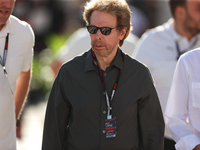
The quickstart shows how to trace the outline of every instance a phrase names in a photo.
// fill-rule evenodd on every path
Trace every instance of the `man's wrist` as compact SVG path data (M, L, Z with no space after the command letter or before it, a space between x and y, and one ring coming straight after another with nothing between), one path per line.
M20 125L20 119L16 119L16 127L18 128Z

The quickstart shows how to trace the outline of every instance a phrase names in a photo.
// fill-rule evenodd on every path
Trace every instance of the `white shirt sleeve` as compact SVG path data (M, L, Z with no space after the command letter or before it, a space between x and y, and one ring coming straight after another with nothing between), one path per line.
M151 63L152 64L153 59L151 58L153 57L152 52L153 54L152 49L152 45L151 47L152 43L151 38L150 39L148 33L144 33L143 35L138 42L132 55L133 57L134 58L135 58L143 63L148 65L149 68Z
M195 146L199 144L199 138L195 135L193 130L187 120L188 119L189 109L188 111L189 105L189 94L190 90L189 85L189 74L190 72L186 63L183 58L182 56L181 58L178 62L176 67L172 84L169 96L165 113L165 118L166 124L170 129L173 138L176 142L175 146L177 150L192 150Z
M24 48L26 48L26 52L23 61L22 68L21 72L22 71L26 72L27 71L31 68L31 64L33 59L33 52L34 54L33 49L35 41L35 38L34 33L31 27L29 26L31 25L27 25L28 27L26 28L29 28L29 32L28 32L26 37L25 40L26 47Z

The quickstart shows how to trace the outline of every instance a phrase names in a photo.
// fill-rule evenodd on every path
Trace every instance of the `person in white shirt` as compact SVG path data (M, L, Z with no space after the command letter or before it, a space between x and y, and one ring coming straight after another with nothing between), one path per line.
M89 50L91 46L90 44L91 40L87 30L85 27L79 29L72 34L66 42L60 49L58 52L57 57L57 58L52 66L54 72L56 76L60 68L63 63L68 61L72 59L76 56L80 55L85 52L84 49L88 49ZM125 51L123 52L126 53L130 55L132 55L133 51L138 40L138 37L130 33L128 37L126 38L122 47Z
M33 57L34 35L33 31L29 24L25 22L20 20L12 15L11 14L14 7L15 0L0 0L0 150L16 150L16 121L20 115L20 111L23 105L28 89L31 76L31 64Z
M144 33L140 40L138 42L134 51L133 56L134 57L148 66L155 82L156 87L160 101L163 112L164 113L171 84L173 77L175 67L178 59L181 54L185 52L195 48L200 47L200 0L170 0L169 2L173 18L170 18L167 22ZM166 126L165 133L165 150L171 150L175 149L174 144L175 144L169 130Z
M166 117L166 123L170 130L173 138L176 142L176 150L200 150L200 93L200 55L200 48L197 49L193 50L182 55L179 60L176 67L172 84L167 104L165 113Z

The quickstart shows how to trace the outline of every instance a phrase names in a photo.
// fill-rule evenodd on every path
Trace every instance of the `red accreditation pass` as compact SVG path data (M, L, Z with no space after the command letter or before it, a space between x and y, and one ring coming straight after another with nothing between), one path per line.
M116 117L112 117L114 118L108 119L106 117L105 122L105 124L106 138L112 138L116 137Z

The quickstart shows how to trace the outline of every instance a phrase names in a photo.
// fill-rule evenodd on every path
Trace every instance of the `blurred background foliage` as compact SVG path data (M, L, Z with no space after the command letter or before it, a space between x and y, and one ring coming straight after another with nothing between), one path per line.
M49 93L53 84L53 82L55 78L54 73L51 67L51 66L56 58L56 54L58 49L63 45L68 38L68 36L61 36L54 34L50 35L52 36L47 36L47 37L45 41L48 48L47 48L43 50L38 54L34 57L32 67L32 77L30 89L29 98L30 103L36 103L40 101L46 99L44 100L48 99Z
M57 53L60 47L64 45L70 35L77 29L85 25L83 21L82 16L83 5L86 0L16 0L15 5L13 12L13 15L29 23L33 29L35 36L34 56L32 64L32 78L28 97L27 104L37 104L42 101L46 101L47 99L55 78L55 75L52 69L52 65L57 56Z

